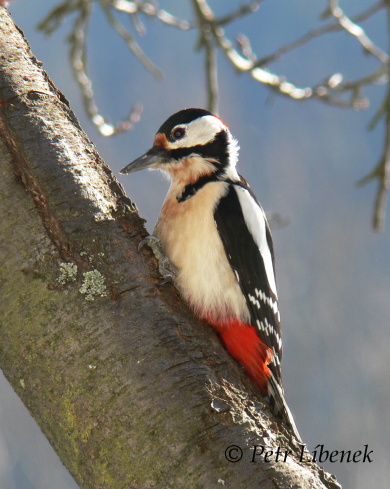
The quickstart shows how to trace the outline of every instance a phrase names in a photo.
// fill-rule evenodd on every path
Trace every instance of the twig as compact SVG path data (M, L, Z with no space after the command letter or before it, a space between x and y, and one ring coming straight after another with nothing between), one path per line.
M86 36L90 19L92 12L92 0L83 0L80 4L79 8L80 10L79 14L76 18L73 29L69 37L70 47L70 55L72 67L76 80L80 87L85 108L90 117L92 122L98 129L101 134L105 136L110 136L133 128L135 123L139 121L142 109L140 105L134 106L127 118L119 123L115 126L107 122L105 118L100 114L94 98L93 86L91 81L87 74Z
M176 17L166 11L167 10L160 9L156 3L148 2L136 2L128 0L114 0L110 3L116 10L125 12L131 14L142 13L149 16L154 16L164 23L178 28L182 30L188 30L191 26L189 22L185 20Z
M260 5L264 0L257 0L249 3L241 5L236 12L233 12L223 17L215 19L215 24L221 26L232 23L234 21L246 15L251 14L255 12L259 9Z
M239 48L243 57L250 60L255 63L256 61L256 56L253 51L250 42L249 38L245 35L244 34L240 34L236 37L236 41Z
M335 18L342 28L344 28L347 32L353 36L355 36L360 43L366 51L376 57L380 62L385 64L389 62L389 56L385 53L371 41L362 28L356 23L351 20L343 11L339 6L339 0L329 0L329 11L334 18Z
M385 117L386 124L385 126L386 130L383 154L378 164L371 173L362 179L358 184L363 185L374 179L378 179L378 188L374 206L373 221L373 227L375 231L381 231L384 227L387 196L390 186L390 86L388 83L388 88L385 100L371 125L376 124L380 118ZM389 29L390 29L390 2L387 2L387 17ZM388 72L388 76L390 76L390 67L388 64L387 68ZM389 38L389 48L390 46L390 36Z
M43 32L48 35L52 34L63 22L68 15L72 13L72 12L81 8L83 0L67 0L53 8L45 18L38 24L37 28Z
M128 47L146 69L150 72L157 78L162 78L162 71L147 57L133 37L127 29L115 18L110 9L106 4L106 2L102 1L101 4L103 10L106 16L108 22L125 42Z
M201 18L199 22L208 24L217 44L228 59L237 70L243 72L248 72L254 80L269 86L273 90L282 95L298 100L316 99L328 104L343 108L364 108L368 106L368 101L361 96L361 89L364 84L377 83L384 80L383 73L379 73L375 76L367 77L354 81L333 83L336 78L342 80L342 76L337 73L330 76L323 83L310 87L300 87L288 81L285 77L277 75L260 67L261 60L256 57L251 48L249 39L245 38L245 50L241 41L241 53L234 48L232 42L226 38L224 31L221 27L217 25L213 13L206 0L193 0L196 8L196 13ZM349 98L342 97L343 93L351 93ZM366 11L365 15L369 15Z
M264 56L257 61L256 66L263 66L280 59L284 55L293 50L303 46L318 37L325 34L338 31L343 28L338 21L327 24L319 28L313 29L296 40L278 48L274 53ZM352 18L353 23L363 22L380 10L385 7L385 1L381 0L360 14Z
M139 15L137 12L133 14L130 14L131 21L133 26L135 30L138 35L142 36L146 34L146 28L144 24L141 20Z
M387 197L389 188L390 162L390 123L388 122L386 130L385 155L383 160L381 163L381 175L379 179L379 184L376 198L374 208L373 227L375 231L379 231L383 230L385 221L385 214Z

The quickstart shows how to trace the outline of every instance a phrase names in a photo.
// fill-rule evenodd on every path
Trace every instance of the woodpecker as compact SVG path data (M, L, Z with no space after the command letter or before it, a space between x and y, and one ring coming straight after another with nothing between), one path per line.
M292 433L300 440L293 418L284 398L281 371L282 344L275 274L272 237L264 211L245 179L236 172L239 146L226 124L217 116L203 109L189 108L178 112L169 117L157 131L151 149L121 170L122 175L147 168L164 170L170 177L171 184L153 233L161 244L162 252L175 267L174 282L197 316L206 321L216 329L229 353L238 361L263 395L268 395L273 412L281 419Z

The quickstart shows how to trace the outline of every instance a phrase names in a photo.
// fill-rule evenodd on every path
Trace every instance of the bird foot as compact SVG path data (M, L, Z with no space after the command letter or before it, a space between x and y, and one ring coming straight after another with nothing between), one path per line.
M156 237L152 235L149 235L140 242L138 246L139 252L146 244L151 249L159 265L159 272L164 279L159 285L163 285L166 283L172 282L174 278L178 271L177 267L171 263L165 255L162 250L162 245L160 240Z

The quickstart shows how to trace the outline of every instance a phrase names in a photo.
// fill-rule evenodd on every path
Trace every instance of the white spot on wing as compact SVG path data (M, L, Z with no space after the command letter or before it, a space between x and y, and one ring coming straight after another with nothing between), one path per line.
M277 315L279 322L280 320L280 314L279 314L277 301L275 301L271 298L266 295L265 293L260 290L256 288L255 289L256 296L265 303L269 305L269 306L273 311L275 315Z
M249 299L252 304L256 305L256 306L259 310L260 308L261 307L259 302L255 297L250 294L248 294Z
M258 320L256 320L256 323L260 331L261 330L265 332L265 327L263 322Z
M273 352L274 354L272 360L272 361L275 365L279 366L281 365L280 362L279 357L274 348L273 347Z
M266 327L266 333L268 336L273 335L274 335L274 329L272 325L267 321L267 318L264 318L265 323Z

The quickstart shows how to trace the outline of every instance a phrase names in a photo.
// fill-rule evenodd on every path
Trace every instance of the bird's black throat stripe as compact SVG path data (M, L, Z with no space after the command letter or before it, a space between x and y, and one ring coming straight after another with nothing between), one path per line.
M189 184L185 186L182 193L176 198L179 203L183 202L194 196L197 192L207 184L213 182L221 181L220 177L223 172L220 170L218 170L210 175L206 175L200 178L193 184Z
M230 179L225 177L224 169L218 169L210 175L207 175L200 178L193 184L189 184L185 186L182 193L176 198L179 203L183 202L194 196L197 192L207 184L213 182L224 182L232 185L236 185L241 187L251 192L251 191L246 181L243 177L239 175L240 180L234 181Z

